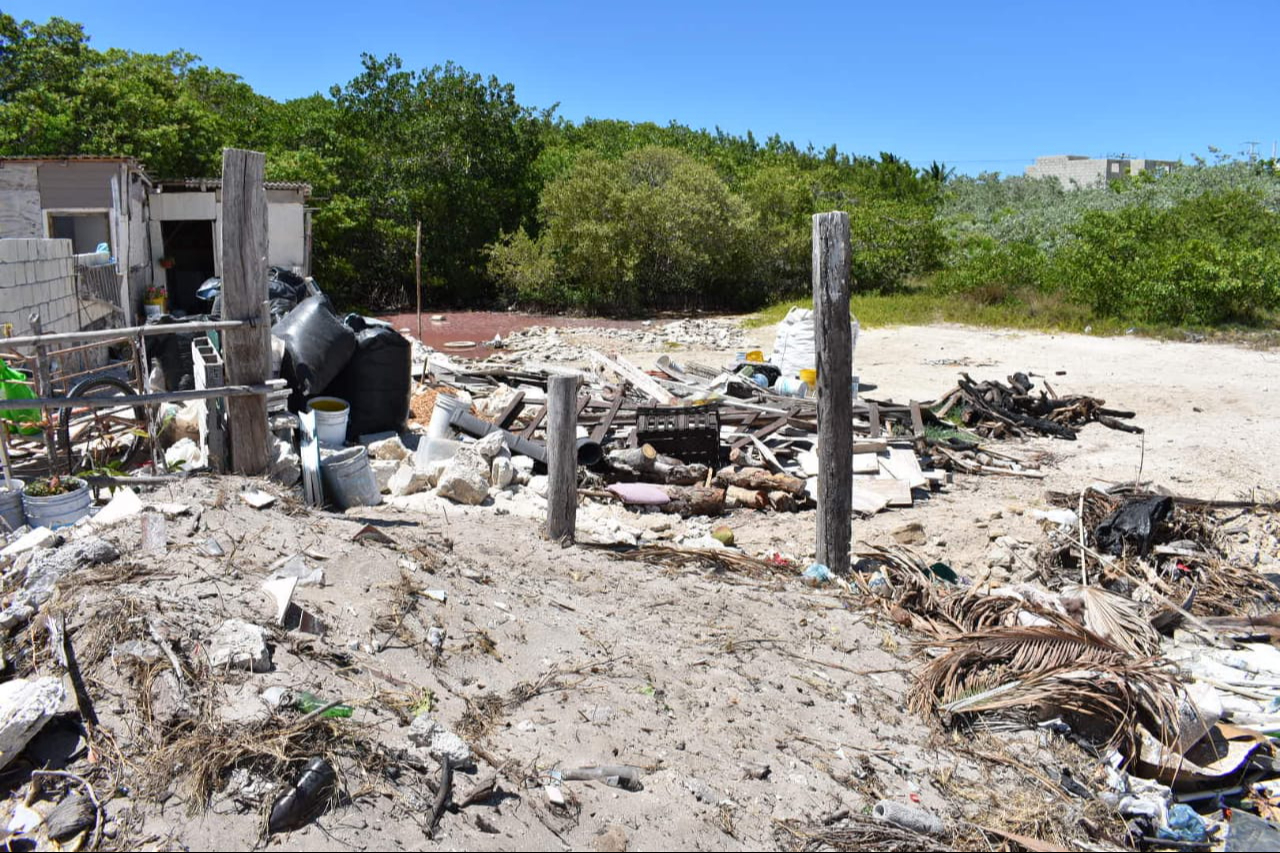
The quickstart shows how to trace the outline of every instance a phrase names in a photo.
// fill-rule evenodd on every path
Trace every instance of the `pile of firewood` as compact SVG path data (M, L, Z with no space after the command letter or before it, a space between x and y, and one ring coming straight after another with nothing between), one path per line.
M1033 393L1034 384L1025 373L1017 373L1009 377L1007 385L996 380L976 382L965 372L954 390L943 397L935 411L940 418L954 411L959 413L959 421L966 428L984 437L992 438L1025 437L1029 435L1045 435L1073 441L1085 425L1096 422L1113 429L1134 433L1143 433L1142 428L1122 422L1135 416L1135 412L1106 408L1104 400L1083 395L1059 397L1046 381L1044 390Z

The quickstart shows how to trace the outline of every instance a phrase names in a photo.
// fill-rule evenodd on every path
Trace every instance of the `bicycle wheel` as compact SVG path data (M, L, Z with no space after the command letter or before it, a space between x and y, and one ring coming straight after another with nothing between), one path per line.
M85 379L70 390L67 397L120 397L120 404L100 408L80 407L65 407L60 412L58 424L58 439L71 473L121 468L137 461L147 442L147 421L144 406L129 403L128 398L137 396L125 381L108 376Z

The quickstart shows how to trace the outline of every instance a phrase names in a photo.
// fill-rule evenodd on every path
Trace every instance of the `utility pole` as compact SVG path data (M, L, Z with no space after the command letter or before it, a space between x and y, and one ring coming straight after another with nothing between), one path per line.
M1260 143L1257 141L1245 141L1245 144L1249 146L1249 162L1256 162L1257 156L1257 147Z

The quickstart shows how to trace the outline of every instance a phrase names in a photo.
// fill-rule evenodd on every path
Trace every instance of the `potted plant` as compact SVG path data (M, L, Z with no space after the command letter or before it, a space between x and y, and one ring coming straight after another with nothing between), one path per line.
M168 270L173 268L177 262L171 257L162 257L159 262L162 268Z
M27 483L23 492L22 501L28 524L33 527L45 527L53 529L73 524L88 513L92 496L86 480L66 475L54 475Z
M165 313L167 305L167 292L164 287L156 285L152 285L146 288L144 295L144 308L145 312L148 317L159 316Z

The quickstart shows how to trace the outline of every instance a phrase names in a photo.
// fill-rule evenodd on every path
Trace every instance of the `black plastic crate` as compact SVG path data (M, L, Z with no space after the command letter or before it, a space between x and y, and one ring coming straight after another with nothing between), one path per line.
M718 402L684 407L637 407L637 443L650 445L661 454L675 457L688 464L701 463L713 467L718 466L720 454L720 420Z

